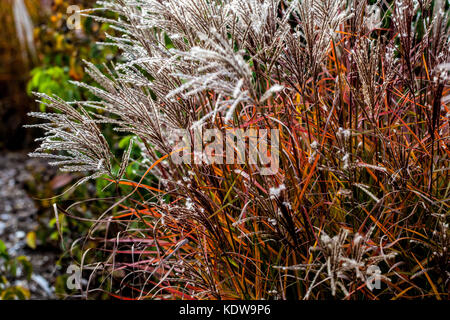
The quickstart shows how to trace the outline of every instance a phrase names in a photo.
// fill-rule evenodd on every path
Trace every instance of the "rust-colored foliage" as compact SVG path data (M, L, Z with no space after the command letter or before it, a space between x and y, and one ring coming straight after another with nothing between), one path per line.
M66 150L67 157L55 159L66 170L90 169L96 179L102 174L123 194L93 225L89 237L99 243L97 250L103 253L103 267L93 263L86 266L99 276L97 285L118 299L205 299L409 299L429 297L448 300L449 292L449 209L448 142L449 136L448 3L444 1L382 1L372 7L365 1L280 1L211 1L193 0L160 2L148 0L143 7L133 5L131 1L110 1L109 8L125 18L116 24L129 31L129 38L114 40L127 54L128 61L104 76L91 64L87 69L102 88L89 87L103 102L79 102L85 117L38 114L50 122L44 126L50 135L37 152ZM278 129L280 133L279 170L275 175L262 175L258 167L246 161L242 164L174 164L171 160L170 131L178 127L192 129L197 126L211 128ZM130 181L123 175L131 155L126 153L115 170L113 157L102 143L86 148L79 135L92 142L101 134L99 129L105 121L135 136L135 145L141 150L142 174L139 181ZM54 98L51 106L70 116L80 111ZM372 290L369 283L375 273L381 284Z

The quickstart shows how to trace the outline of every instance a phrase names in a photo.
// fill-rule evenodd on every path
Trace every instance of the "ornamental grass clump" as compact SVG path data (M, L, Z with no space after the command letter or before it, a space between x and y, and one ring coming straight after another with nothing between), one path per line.
M86 61L86 71L98 85L76 84L98 97L92 101L62 101L55 97L39 95L53 113L32 113L48 122L37 125L46 131L40 146L32 156L47 157L64 170L84 172L85 176L79 183L92 179L107 181L116 192L116 198L100 199L110 207L100 214L83 240L71 244L85 253L79 262L88 280L81 290L87 298L101 291L122 299L404 299L425 298L448 299L449 295L449 131L449 1L226 0L113 0L97 2L102 8L85 13L109 24L114 31L103 45L118 47L122 55L119 63L98 67ZM126 135L130 142L123 154L114 154L112 146ZM57 209L74 218L84 219L74 207ZM225 161L226 147L231 145L235 161ZM116 13L118 20L110 20L102 16L104 10ZM113 128L117 134L105 136L106 128ZM271 170L263 170L269 157ZM243 138L236 149L235 138Z

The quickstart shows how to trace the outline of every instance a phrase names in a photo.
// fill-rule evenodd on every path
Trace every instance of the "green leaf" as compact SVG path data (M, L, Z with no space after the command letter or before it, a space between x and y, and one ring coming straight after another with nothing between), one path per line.
M26 276L28 280L30 279L32 274L33 268L31 263L27 257L25 256L19 256L17 259L18 262L22 265Z
M118 145L120 149L125 149L129 144L129 142L132 137L133 136L130 135L126 136L120 140Z
M2 240L0 240L0 256L6 259L10 258L9 257L8 251L6 246Z

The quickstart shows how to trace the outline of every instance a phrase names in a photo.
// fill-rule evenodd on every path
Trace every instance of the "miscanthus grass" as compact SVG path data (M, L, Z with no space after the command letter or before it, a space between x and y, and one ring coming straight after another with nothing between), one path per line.
M55 97L39 95L55 112L31 114L46 121L37 125L46 131L39 148L31 156L48 157L64 171L80 171L86 174L80 183L90 179L104 179L117 186L118 197L93 224L86 238L82 264L90 279L82 289L84 296L94 295L99 290L118 298L145 299L382 299L449 298L449 131L449 1L275 0L111 0L98 2L101 8L86 14L109 23L114 32L104 44L118 47L123 54L120 62L100 68L86 61L86 70L98 85L77 84L99 97L94 101L62 101ZM274 175L265 175L248 160L233 164L197 162L174 164L171 158L174 142L173 131L184 128L193 136L198 129L279 129L279 169ZM113 154L114 137L104 138L105 126L133 137L124 155ZM127 168L138 165L138 178L129 179ZM109 20L101 14L103 10L116 12L117 20ZM58 208L69 215L75 208ZM83 259L95 251L95 260Z

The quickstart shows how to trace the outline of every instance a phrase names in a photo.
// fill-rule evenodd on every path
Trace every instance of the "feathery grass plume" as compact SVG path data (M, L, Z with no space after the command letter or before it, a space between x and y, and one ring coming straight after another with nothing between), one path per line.
M300 278L307 283L309 288L303 299L308 299L313 291L325 283L331 288L331 293L334 297L340 289L345 297L350 296L350 290L358 287L362 285L367 285L371 291L371 287L375 281L390 281L390 279L382 274L378 264L381 261L395 257L395 253L386 254L384 251L380 256L376 254L378 249L375 245L371 244L370 234L374 228L373 228L364 236L356 233L351 241L347 245L348 231L342 228L337 235L331 237L322 231L319 240L318 244L310 248L310 251L318 251L319 255L313 259L313 263L309 264L284 267L275 266L275 268L286 270L306 270L305 278Z
M118 20L105 19L99 10L87 14L110 24L121 36L109 36L105 44L119 47L123 59L115 65L100 67L87 63L87 71L99 86L78 85L93 92L99 99L66 103L58 99L42 96L59 112L31 114L49 121L39 126L47 132L34 156L52 157L64 170L85 170L91 179L106 174L117 189L119 200L100 216L88 234L90 249L80 245L84 253L96 252L93 258L83 260L84 270L91 270L89 285L82 290L90 297L102 290L117 298L148 299L381 299L448 298L449 140L449 1L424 1L250 0L110 0L99 2L103 9L117 13ZM279 149L265 152L278 156L278 171L264 175L250 154L242 152L234 141L238 135L247 136L241 145L251 146L254 133L266 136L265 145L279 138ZM131 135L140 158L131 159L131 145L122 158L119 171L113 169L116 157L100 132L106 127ZM184 130L188 140L200 145L200 150L187 150L187 162L175 163L172 158L179 128ZM200 133L211 128L215 139L226 138L226 145L213 151L215 159L224 160L227 153L234 154L234 162L204 160L213 141ZM139 178L130 179L126 176L128 160L138 166ZM380 287L370 285L373 279L381 280ZM120 138L112 135L112 144Z
M30 127L37 127L45 130L45 136L37 139L42 144L29 156L49 158L52 160L51 165L59 166L62 171L69 172L91 172L92 174L81 180L79 183L96 178L104 174L113 177L112 166L111 164L112 156L109 145L95 122L84 108L76 109L73 105L58 98L54 98L44 94L36 94L49 107L60 112L54 113L31 112L30 115L48 121L45 123L27 126Z

